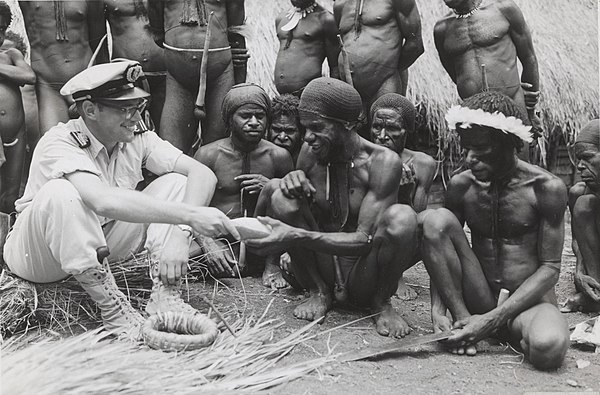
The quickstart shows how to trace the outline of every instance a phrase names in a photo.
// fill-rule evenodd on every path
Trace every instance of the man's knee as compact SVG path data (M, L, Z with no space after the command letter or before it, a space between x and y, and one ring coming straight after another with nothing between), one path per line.
M271 193L270 204L270 213L273 217L286 222L286 220L291 219L298 215L301 210L301 200L297 199L289 198L284 195L278 187Z
M40 206L50 206L54 207L68 205L72 205L72 202L81 201L81 197L79 193L72 183L65 179L55 179L49 181L43 185L39 192L34 199L34 204Z
M418 226L417 215L413 209L408 205L394 204L385 211L381 219L381 226L382 224L387 237L397 240L408 240L408 237L416 237L417 228Z
M550 370L559 368L561 366L570 343L568 325L555 306L548 304L539 306L542 310L536 314L535 321L528 331L527 345L528 357L531 363L539 370ZM541 319L540 314L546 317Z
M451 232L462 231L462 228L455 215L450 210L443 208L433 210L429 210L420 217L420 221L422 226L424 240L435 241L443 237L443 235L447 235Z

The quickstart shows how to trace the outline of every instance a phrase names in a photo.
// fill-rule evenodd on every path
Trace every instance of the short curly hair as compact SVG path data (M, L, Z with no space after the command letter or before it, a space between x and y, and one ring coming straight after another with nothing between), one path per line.
M4 1L0 1L0 15L1 15L8 19L8 22L7 27L11 24L13 16L12 13L10 6L5 2Z
M300 101L296 96L289 94L281 94L283 95L276 96L272 98L272 115L275 116L285 115L292 116L298 119L299 117L299 113L298 108Z
M509 97L501 92L493 91L485 91L474 95L464 100L462 106L475 110L480 109L489 113L499 112L508 117L512 116L525 122L528 121L521 108ZM500 132L493 128L486 127L486 129L498 132L495 134L501 144L505 144L513 146L518 152L523 148L524 144L520 138L512 134L508 134Z

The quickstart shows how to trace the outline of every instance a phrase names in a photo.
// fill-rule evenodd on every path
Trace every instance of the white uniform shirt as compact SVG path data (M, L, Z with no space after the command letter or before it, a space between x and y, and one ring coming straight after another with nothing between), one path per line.
M69 121L65 124L61 123L47 131L39 141L34 151L28 180L23 196L15 202L17 212L21 212L26 209L44 184L49 181L77 171L83 171L95 174L105 183L110 186L130 189L134 189L143 178L142 173L142 168L146 168L153 173L159 176L172 171L178 158L182 155L181 151L159 137L153 132L147 132L137 135L131 143L118 143L110 157L105 147L94 137L85 124L82 118ZM81 136L88 136L91 145L82 149L70 132L81 132ZM99 218L102 225L111 219Z

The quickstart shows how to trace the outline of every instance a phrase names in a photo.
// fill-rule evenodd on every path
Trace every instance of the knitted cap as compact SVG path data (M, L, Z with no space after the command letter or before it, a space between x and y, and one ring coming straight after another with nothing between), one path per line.
M359 93L351 85L336 79L324 77L320 77L311 81L305 88L300 98L299 111L301 113L306 112L316 114L326 118L344 122L357 122L362 110L362 102Z
M223 119L226 125L228 125L232 115L237 109L243 105L250 104L254 104L263 108L267 115L269 122L271 118L271 102L269 97L262 87L252 83L241 83L233 86L223 99L221 111Z
M587 124L579 133L576 139L576 143L585 143L592 144L598 148L600 148L600 119L594 119Z
M402 119L403 127L410 133L414 132L415 128L415 123L416 111L414 106L410 100L399 94L393 93L387 93L378 98L371 106L370 115L370 119L372 120L375 113L380 109L390 109L399 113Z

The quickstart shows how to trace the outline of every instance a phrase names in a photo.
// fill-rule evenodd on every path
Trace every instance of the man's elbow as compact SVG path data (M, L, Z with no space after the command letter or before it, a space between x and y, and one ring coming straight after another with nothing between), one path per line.
M106 194L99 194L89 198L82 197L84 202L93 212L102 217L113 218L114 213L117 202L110 195Z

